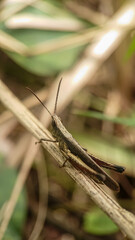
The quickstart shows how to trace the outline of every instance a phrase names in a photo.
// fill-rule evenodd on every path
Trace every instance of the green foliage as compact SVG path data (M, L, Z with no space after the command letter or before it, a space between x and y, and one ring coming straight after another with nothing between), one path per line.
M74 113L80 116L83 116L93 118L99 119L105 121L109 121L114 123L121 124L128 126L130 126L134 127L135 125L135 117L133 113L132 116L128 117L113 117L106 115L106 114L94 111L89 111L75 110Z
M44 53L39 55L33 56L23 56L13 52L5 51L8 55L11 58L18 64L25 69L30 72L41 76L48 75L53 75L59 72L69 68L73 65L84 48L84 46L75 46L68 48L44 54ZM0 25L0 29L1 29L13 37L17 40L29 47L35 46L42 43L49 43L53 41L55 45L55 40L62 39L64 42L65 37L69 36L72 38L75 32L62 31L58 31L31 29L25 29L27 28L19 29L8 29L4 23ZM44 1L40 3L45 4L44 11L40 10L34 7L28 7L23 9L19 14L30 14L36 17L38 16L43 17L49 17L55 19L63 17L75 20L85 25L85 24L78 19L73 16L68 10L64 9L62 4L58 3L58 1ZM10 6L13 8L14 3Z
M20 196L19 198L13 214L12 217L5 234L3 240L8 240L12 239L17 240L21 239L21 233L24 223L26 215L26 205L25 192L23 191ZM2 158L0 158L0 190L1 188L0 195L0 202L1 214L4 209L2 210L3 207L9 199L15 183L17 174L15 170L6 166L6 165Z
M85 231L92 234L97 235L107 235L115 233L118 231L118 228L113 222L104 212L99 209L95 208L94 210L85 214L84 219L83 226Z
M78 47L76 48L68 49L61 51L45 54L35 56L31 57L25 57L21 55L14 53L7 53L15 62L28 71L34 74L41 76L47 75L49 76L53 75L70 67L74 64L77 58L80 53L80 50L82 50L82 47ZM30 29L28 32L30 33ZM25 34L27 31L26 29Z

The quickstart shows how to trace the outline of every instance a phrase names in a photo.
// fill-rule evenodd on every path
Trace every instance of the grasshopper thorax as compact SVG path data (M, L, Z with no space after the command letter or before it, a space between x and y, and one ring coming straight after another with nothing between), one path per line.
M65 130L65 128L62 123L60 118L55 114L52 116L52 134L55 139L59 142L64 142L63 133Z

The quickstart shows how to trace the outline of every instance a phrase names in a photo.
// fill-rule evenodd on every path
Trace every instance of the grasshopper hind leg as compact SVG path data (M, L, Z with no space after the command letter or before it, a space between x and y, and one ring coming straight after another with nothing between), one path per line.
M90 177L98 183L103 184L103 183L105 180L105 175L98 173L92 169L90 168L82 162L80 158L79 158L73 154L71 153L69 149L66 149L66 151L61 151L63 155L66 159L63 164L62 166L65 166L65 163L68 161L76 168L81 172L85 172L85 174L89 177Z
M62 155L63 153L64 158L66 158L60 167L63 168L61 167L65 167L66 162L69 160L68 157L68 151L69 151L66 144L63 142L59 142L59 147L61 151Z

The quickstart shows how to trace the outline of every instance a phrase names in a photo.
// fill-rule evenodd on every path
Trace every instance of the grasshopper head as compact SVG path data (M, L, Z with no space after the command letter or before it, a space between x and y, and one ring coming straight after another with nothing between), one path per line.
M52 116L52 127L56 129L56 128L60 129L59 128L61 124L61 121L59 117L55 114Z

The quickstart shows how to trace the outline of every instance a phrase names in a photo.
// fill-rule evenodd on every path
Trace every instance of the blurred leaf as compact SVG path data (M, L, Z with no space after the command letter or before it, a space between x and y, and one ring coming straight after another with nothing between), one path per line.
M59 51L55 52L28 57L5 51L8 55L11 58L18 64L25 69L32 73L43 76L46 75L53 75L60 71L62 71L69 68L73 65L84 48L84 46L75 46L67 49L63 49ZM44 42L54 41L59 39L63 38L63 42L65 37L70 35L72 39L73 32L61 31L49 31L33 29L8 29L4 24L0 24L0 29L1 29L16 39L23 43L27 46L37 45ZM42 1L41 3L46 5L44 11L33 6L33 7L29 6L29 7L23 9L19 14L23 13L24 14L34 14L34 16L45 16L49 17L54 18L66 17L70 19L74 19L81 22L85 27L85 24L79 20L72 14L64 8L62 4L58 3L58 1Z
M26 200L24 191L23 191L20 196L19 198L15 209L10 222L8 226L8 228L5 234L3 239L5 240L12 239L17 240L22 239L21 237L21 233L24 223L26 215ZM5 204L9 199L15 183L17 175L16 171L14 169L7 167L4 161L1 156L0 161L0 190L1 188L0 195L0 208L2 208L3 204Z
M38 76L50 75L50 76L69 68L74 64L78 57L80 53L80 51L84 48L80 47L76 47L78 48L67 49L62 51L58 51L54 53L51 53L39 55L32 57L26 57L13 53L7 53L15 62L28 71L35 74L40 75ZM29 32L30 34L30 29Z
M110 121L114 123L121 124L128 126L133 126L131 127L135 126L135 116L133 115L129 117L113 117L106 115L106 114L94 111L86 111L78 110L74 110L74 112L72 113L79 115L79 116L83 116L93 118L99 119L105 121Z
M85 231L92 234L97 235L107 235L115 233L118 231L118 228L113 222L102 210L96 208L91 212L86 213L84 217L84 221L83 226Z

